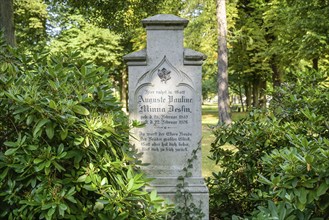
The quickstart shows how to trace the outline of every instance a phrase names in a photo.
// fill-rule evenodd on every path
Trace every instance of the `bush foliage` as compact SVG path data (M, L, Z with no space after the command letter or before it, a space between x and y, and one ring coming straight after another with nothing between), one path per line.
M329 92L328 75L320 72L310 72L295 73L289 83L282 86L279 90L274 92L270 108L265 111L252 111L248 117L239 121L228 127L221 127L215 130L216 139L212 146L213 159L224 169L220 172L213 174L213 178L207 179L211 197L210 205L212 216L224 219L326 219L329 212L329 119Z
M167 209L163 205L163 201L157 197L156 192L147 193L144 188L150 180L137 170L138 161L137 154L128 142L129 126L127 118L121 110L113 94L108 72L103 68L97 68L78 59L76 55L50 55L46 53L36 55L26 56L15 49L9 49L2 44L0 54L0 112L0 216L4 219L158 219L166 215Z

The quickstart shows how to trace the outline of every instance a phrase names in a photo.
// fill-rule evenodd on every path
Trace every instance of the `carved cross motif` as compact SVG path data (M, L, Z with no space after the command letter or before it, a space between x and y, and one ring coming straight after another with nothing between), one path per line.
M158 75L161 80L161 82L167 83L166 82L171 79L170 73L172 72L167 70L167 69L164 68L160 69L162 70L158 69Z

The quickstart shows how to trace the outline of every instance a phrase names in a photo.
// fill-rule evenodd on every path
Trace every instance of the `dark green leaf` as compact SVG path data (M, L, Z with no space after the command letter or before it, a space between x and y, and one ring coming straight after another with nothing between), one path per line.
M6 152L5 150L5 155L8 156L12 155L19 149L17 148L12 148L8 149Z
M316 189L316 193L317 197L319 197L326 193L329 188L329 186L326 182L322 182L320 186Z
M41 119L36 125L33 131L33 137L36 137L39 132L41 131L43 130L41 130L44 125L49 122L51 121L48 119Z
M50 122L51 123L47 123L46 128L46 133L49 139L52 139L54 136L54 128L52 123Z

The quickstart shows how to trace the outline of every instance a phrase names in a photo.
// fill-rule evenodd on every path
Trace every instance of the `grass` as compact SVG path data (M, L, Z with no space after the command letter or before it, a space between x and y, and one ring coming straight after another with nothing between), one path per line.
M212 172L219 172L220 170L220 166L216 165L214 161L208 158L211 156L210 150L211 148L211 143L214 141L215 137L212 132L212 127L213 127L217 124L218 120L218 111L217 104L206 104L202 106L202 137L203 135L202 144L202 174L204 177L208 177L212 175ZM236 112L232 113L232 120L234 121L239 119L245 117L246 113L237 112L235 113Z
M215 137L212 133L211 128L209 128L209 125L203 123L202 128L203 137L202 142L202 174L204 177L208 177L212 175L212 172L216 172L220 171L220 166L216 165L214 160L209 159L209 156L211 156L210 150L211 148L210 144L214 141Z
M220 167L214 163L216 162L208 158L211 156L210 149L211 149L211 145L210 144L214 141L215 137L212 132L212 131L211 127L216 125L218 121L218 115L217 104L213 105L207 104L209 105L203 105L202 108L202 161L202 176L207 177L211 176L212 172L216 172L220 171Z

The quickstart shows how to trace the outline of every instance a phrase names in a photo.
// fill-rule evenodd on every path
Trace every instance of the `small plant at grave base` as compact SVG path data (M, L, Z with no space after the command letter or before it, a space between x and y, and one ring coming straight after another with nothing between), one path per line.
M169 216L168 219L175 220L201 220L205 215L202 210L201 205L201 200L199 206L192 202L193 201L193 197L192 193L188 191L189 190L185 188L188 187L188 183L185 179L192 177L192 172L189 170L193 168L193 163L197 158L197 152L202 149L201 148L201 140L198 145L198 148L193 150L191 154L191 159L190 157L187 161L187 167L183 167L184 175L178 177L177 192L176 190L175 201L175 210L172 211Z
M239 220L244 219L276 219L291 220L328 219L329 207L329 165L328 161L329 155L329 91L328 74L321 72L294 73L292 80L273 94L273 99L270 108L265 112L251 112L248 118L236 122L229 127L218 128L215 132L216 140L212 145L213 158L224 170L216 174L207 180L210 191L210 200L211 214L214 218ZM223 147L226 142L235 146L228 149Z
M46 53L30 56L26 56L17 49L8 49L1 43L0 48L0 211L0 219L141 219L162 219L170 211L155 192L149 193L144 190L149 181L136 167L139 163L136 152L129 144L129 123L113 95L108 71L94 66L81 61L77 54L50 55Z

